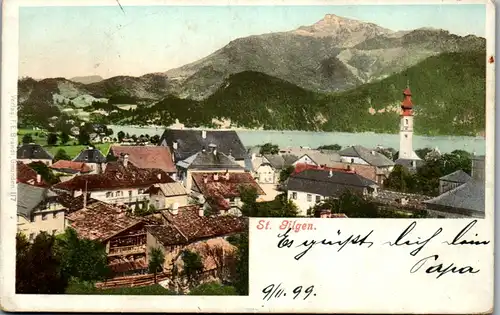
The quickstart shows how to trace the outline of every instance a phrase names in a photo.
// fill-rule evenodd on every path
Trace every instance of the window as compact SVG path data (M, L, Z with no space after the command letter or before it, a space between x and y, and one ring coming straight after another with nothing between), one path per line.
M128 191L129 197L132 197L132 191Z
M405 134L405 138L408 138L408 136L409 135Z
M29 238L30 241L33 241L35 237L35 234L34 233L30 233Z
M405 119L405 124L408 125L408 119Z
M351 163L354 163L354 158L351 158Z
M144 193L144 189L139 189L138 192L139 194L143 194Z
M297 193L296 192L292 192L292 199L296 200L297 198Z
M47 214L42 214L42 220L47 220Z
M52 230L52 235L55 235L57 231L57 229L53 229L55 230Z
M57 218L57 214L59 213L55 212L53 214L53 219L56 219Z
M106 198L109 198L113 196L113 193L111 192L107 192L106 194Z
M320 202L321 200L321 196L317 195L316 195L315 199L316 203Z
M311 202L312 200L312 195L311 194L307 194L307 202Z

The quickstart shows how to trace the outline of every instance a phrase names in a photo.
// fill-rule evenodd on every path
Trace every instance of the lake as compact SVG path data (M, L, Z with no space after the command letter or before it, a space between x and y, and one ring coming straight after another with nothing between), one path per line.
M297 147L302 146L316 148L322 145L338 144L344 147L355 145L360 145L369 148L373 148L379 145L385 147L391 147L398 150L399 146L399 134L357 133L329 132L287 131L251 130L236 130L241 140L245 146L252 146L261 145L268 142L279 145L281 147ZM471 152L475 152L479 155L485 155L485 138L481 137L449 136L439 136L433 137L416 135L413 139L413 145L414 149L429 147L430 148L437 148L443 153L447 153L459 149ZM162 135L165 128L161 127L145 127L123 126L110 125L108 127L112 129L115 136L120 130L131 135L135 134L138 136L142 134L157 135Z

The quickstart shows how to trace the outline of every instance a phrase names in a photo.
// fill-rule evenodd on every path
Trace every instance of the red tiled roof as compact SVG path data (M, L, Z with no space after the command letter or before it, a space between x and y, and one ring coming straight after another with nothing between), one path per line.
M110 153L119 158L121 154L129 154L128 160L140 168L154 168L161 169L166 172L171 173L176 172L176 168L173 162L171 153L169 147L159 146L112 146L110 149Z
M40 182L37 182L37 175L38 175L36 171L25 164L21 162L17 162L17 183L22 183L34 186L42 187L46 187L50 186L41 178L40 177Z
M55 185L53 188L67 191L80 190L84 190L85 188L89 191L117 188L146 187L159 183L169 183L174 181L165 171L157 169L147 169L139 168L130 163L129 162L125 168L121 162L111 162L107 164L105 172L102 174L94 174L77 176L69 180Z
M173 245L188 244L199 240L212 238L245 231L248 226L248 219L242 217L228 216L199 216L200 206L195 205L178 208L178 214L173 214L167 210L161 213L167 221L165 225L159 226L148 226L147 229L158 241L164 245Z
M314 169L329 171L349 173L355 173L355 172L346 168L340 163L339 162L339 167L335 167L317 166L304 163L299 163L295 166L293 174L296 174L305 171L305 170Z
M229 198L240 197L240 187L252 187L256 189L258 195L265 195L265 193L255 180L253 178L251 174L246 172L244 173L196 173L192 175L194 183L195 183L199 190L211 204L216 206L217 208L225 210L229 209L229 203L224 199ZM217 174L218 178L216 181L213 174ZM229 175L228 179L226 179L225 175Z
M59 160L50 167L54 169L62 171L66 170L70 170L82 173L86 173L91 172L91 168L85 163L81 162L70 161L64 160Z
M83 194L77 197L73 197L72 195L64 193L58 195L57 199L60 204L67 208L67 213L71 213L76 211L82 209L84 204L84 196ZM87 196L86 204L89 205L93 203L98 202L98 200L91 198L90 197L90 193L88 193Z
M98 240L103 241L125 229L133 226L141 222L140 220L127 215L126 210L115 207L100 201L88 205L85 209L84 208L67 215L67 219L71 222L70 224L77 232L79 236L93 240Z

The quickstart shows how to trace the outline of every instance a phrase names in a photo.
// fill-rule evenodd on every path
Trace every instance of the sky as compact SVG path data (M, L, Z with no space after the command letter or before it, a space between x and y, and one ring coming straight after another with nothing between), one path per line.
M70 78L76 76L99 75L105 78L120 75L138 76L149 73L166 71L200 59L221 48L232 40L245 36L292 30L304 25L314 24L327 14L331 14L371 22L394 31L415 29L422 27L442 28L459 35L471 34L485 37L486 8L484 4L447 4L443 5L384 5L280 6L145 6L123 7L123 12L119 6L69 7L21 7L19 14L19 76L28 76L38 79L52 77L63 77Z

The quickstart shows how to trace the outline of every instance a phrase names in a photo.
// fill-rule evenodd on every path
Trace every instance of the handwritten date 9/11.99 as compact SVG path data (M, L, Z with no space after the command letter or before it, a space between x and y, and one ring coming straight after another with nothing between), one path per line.
M289 296L293 297L293 300L297 299L301 299L305 300L311 296L316 296L316 293L314 291L314 285L308 286L310 287L297 286L291 290L289 290L281 285L283 284L281 283L277 285L275 284L271 284L265 287L262 291L263 295L264 293L263 299L268 301L274 298L274 299L281 298Z

